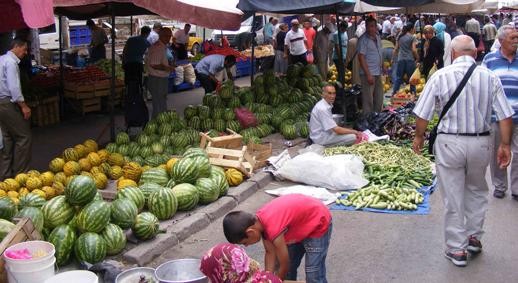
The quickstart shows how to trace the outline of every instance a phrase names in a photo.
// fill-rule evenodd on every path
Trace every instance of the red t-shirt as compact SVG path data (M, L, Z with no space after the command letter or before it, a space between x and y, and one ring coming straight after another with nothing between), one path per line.
M273 200L265 205L257 211L256 215L264 229L263 238L267 240L272 241L284 232L284 237L287 244L297 243L302 241L307 238L319 238L325 234L331 221L331 215L329 209L318 199L300 194L288 194L290 195L281 196Z
M313 48L313 43L316 36L316 32L314 28L310 28L308 29L304 28L303 30L306 37L308 50L312 50Z

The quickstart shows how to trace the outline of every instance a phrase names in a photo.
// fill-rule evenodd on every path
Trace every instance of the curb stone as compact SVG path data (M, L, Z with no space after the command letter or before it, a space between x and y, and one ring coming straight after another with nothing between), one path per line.
M133 248L125 252L122 256L124 260L143 266L162 254L166 250L177 245L191 235L200 231L207 227L213 221L229 212L246 199L265 186L273 180L269 173L264 172L260 172L238 186L230 188L227 195L208 205L198 209L188 216L176 222L170 221L165 225L161 225L161 227L167 226L166 233L157 235L155 239L140 243Z

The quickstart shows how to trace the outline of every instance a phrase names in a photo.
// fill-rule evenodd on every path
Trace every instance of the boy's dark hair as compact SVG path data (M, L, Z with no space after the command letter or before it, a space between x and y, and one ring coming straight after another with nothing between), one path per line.
M246 230L255 223L256 219L253 214L242 211L234 211L229 213L224 217L223 222L223 228L226 239L231 243L236 244L242 240L246 238Z
M12 49L16 47L22 47L28 45L28 42L24 39L19 37L15 37L11 42L10 47Z
M230 67L234 65L235 65L236 61L236 57L233 55L227 55L224 60L225 64L229 66Z

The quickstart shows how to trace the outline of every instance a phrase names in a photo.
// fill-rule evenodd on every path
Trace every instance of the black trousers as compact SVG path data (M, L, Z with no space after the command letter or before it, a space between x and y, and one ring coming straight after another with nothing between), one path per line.
M125 74L124 78L126 86L127 85L128 85L132 82L137 82L142 89L143 85L143 64L139 62L128 62L123 65L123 69Z
M186 44L178 44L178 47L175 47L175 51L176 57L178 60L183 60L188 59L188 55L187 48Z
M303 64L303 65L307 65L306 54L307 53L304 53L300 55L291 55L290 53L288 60L289 58L289 62L290 66L292 64L300 63L299 62Z
M200 82L205 91L205 93L211 93L216 90L217 85L216 84L209 76L195 71L196 77Z

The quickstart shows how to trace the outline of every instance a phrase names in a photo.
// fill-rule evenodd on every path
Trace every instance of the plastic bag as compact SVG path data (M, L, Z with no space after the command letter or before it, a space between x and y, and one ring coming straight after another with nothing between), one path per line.
M348 190L361 188L369 183L363 176L364 165L360 158L354 155L337 155L324 157L312 152L308 152L297 156L292 159L287 161L278 171L279 175L284 178L292 181L314 186L326 188L334 190Z
M195 74L194 67L191 65L193 64L187 64L183 66L184 76L184 81L192 85L194 85L196 80L196 76Z
M409 84L412 85L418 85L420 83L421 73L418 65L415 70L414 72L411 76L409 80Z
M234 109L235 114L237 119L241 125L244 129L257 126L257 119L255 115L247 108L245 107L240 107L242 108L238 108Z
M183 83L184 81L184 68L181 66L179 66L175 68L175 77L174 81L175 85L179 85Z
M306 60L308 64L313 64L314 60L314 56L312 51L308 51L306 55Z
M428 76L426 80L427 80L437 71L437 67L435 63L434 64L430 70Z
M296 186L283 187L271 190L265 190L266 193L277 196L280 196L292 194L301 194L319 199L326 205L331 204L335 202L337 198L336 194L328 191L324 188L312 186L300 185L294 185Z

